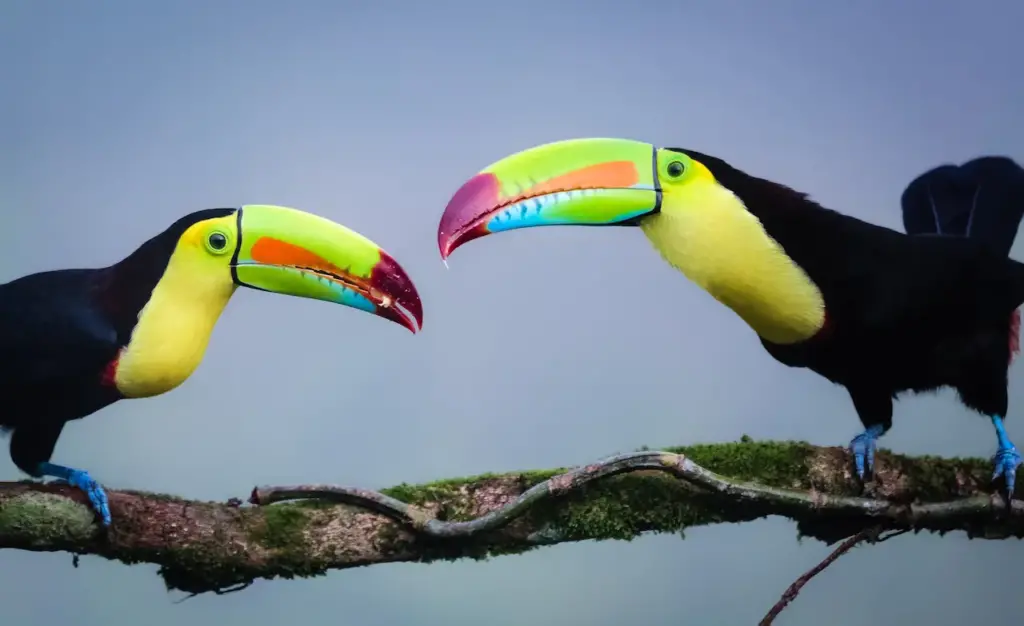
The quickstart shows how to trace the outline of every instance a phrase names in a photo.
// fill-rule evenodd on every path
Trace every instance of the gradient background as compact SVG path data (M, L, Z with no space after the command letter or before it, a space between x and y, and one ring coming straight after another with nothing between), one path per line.
M171 2L0 0L0 281L48 268L110 264L183 213L204 207L276 202L322 213L379 241L410 271L425 301L425 332L419 336L351 309L242 291L223 316L200 371L165 397L121 404L65 429L54 460L85 468L111 487L149 489L214 500L246 495L254 484L324 481L374 487L482 472L576 464L635 447L732 440L742 436L844 444L861 428L844 391L815 376L775 364L740 320L663 263L638 230L548 228L499 236L456 252L446 271L436 251L435 228L446 201L463 180L497 158L538 143L579 136L622 136L708 151L751 171L809 192L829 207L899 229L898 196L911 177L940 162L996 152L1024 159L1024 43L1017 43L1024 3L976 1L742 2L359 3L323 0ZM794 578L829 552L821 543L797 543L793 524L772 520L627 541L563 545L483 563L377 565L306 581L259 582L243 593L173 603L151 565L129 567L90 556L75 570L68 554L0 553L0 624L15 626L42 624L281 624L288 618L311 624L587 624L754 624ZM805 588L779 624L849 626L917 621L935 626L1022 619L1019 541L973 541L917 535L853 552ZM901 452L988 456L996 449L991 426L943 394L899 402L895 427L883 444ZM1010 433L1023 442L1021 377L1012 382ZM0 479L22 477L3 453Z

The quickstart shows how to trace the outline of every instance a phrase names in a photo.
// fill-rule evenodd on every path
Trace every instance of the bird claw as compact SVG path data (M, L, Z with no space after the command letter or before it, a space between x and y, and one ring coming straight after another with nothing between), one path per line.
M865 477L865 470L873 473L875 452L877 444L877 436L870 432L866 431L851 440L850 448L854 458L856 472L859 478L863 481Z
M1001 447L993 458L993 462L995 467L992 479L994 481L1001 477L1005 479L1005 491L1007 498L1007 504L1011 501L1014 493L1016 473L1017 469L1022 463L1022 458L1015 447L1011 445L1008 447Z
M111 517L107 495L102 487L84 470L71 470L68 478L65 482L70 485L79 489L86 493L94 510L100 514L104 526L109 526L111 522Z

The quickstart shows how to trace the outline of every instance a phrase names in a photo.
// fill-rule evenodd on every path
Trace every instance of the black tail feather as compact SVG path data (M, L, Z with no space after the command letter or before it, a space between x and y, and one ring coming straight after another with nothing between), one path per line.
M1008 256L1024 213L1024 169L1013 160L1003 156L981 156L960 165L944 164L926 171L910 182L900 198L905 231L912 235L926 234L969 237L973 239L984 241L994 249Z

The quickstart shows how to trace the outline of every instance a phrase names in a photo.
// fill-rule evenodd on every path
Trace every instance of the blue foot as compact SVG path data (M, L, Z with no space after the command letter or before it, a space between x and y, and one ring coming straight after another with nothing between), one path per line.
M994 468L993 481L1002 476L1004 479L1007 498L1007 504L1011 501L1014 493L1016 472L1023 459L1006 433L1001 417L993 416L992 421L996 431L998 442L998 450L993 459Z
M850 449L854 456L855 466L858 477L863 480L865 476L865 468L868 472L873 471L874 457L876 448L877 440L884 432L884 428L880 425L873 425L852 440L850 444Z
M993 476L993 480L998 479L1002 475L1005 479L1006 492L1008 500L1012 499L1014 493L1016 472L1018 467L1022 462L1022 458L1014 446L1009 448L1000 448L997 453L993 458L995 469Z
M104 526L109 526L111 522L111 517L106 493L103 489L86 471L74 469L50 463L41 463L38 469L39 474L57 478L86 493L94 510L100 515Z

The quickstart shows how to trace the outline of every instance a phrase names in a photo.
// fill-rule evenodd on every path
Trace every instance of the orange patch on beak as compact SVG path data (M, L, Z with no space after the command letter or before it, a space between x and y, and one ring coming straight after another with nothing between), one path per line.
M250 254L253 260L261 264L292 267L310 270L329 275L338 279L343 279L345 283L354 286L367 293L370 291L369 281L355 277L322 257L302 247L280 240L268 237L262 237L253 244Z
M507 205L529 198L562 191L605 188L627 188L639 183L640 176L634 163L630 161L613 161L593 165L564 174L537 184L517 195L515 201L502 203Z
M280 240L267 237L262 237L252 246L251 253L252 259L261 264L301 267L319 269L340 275L345 272L318 255L302 247Z

